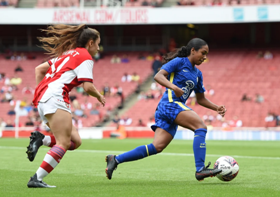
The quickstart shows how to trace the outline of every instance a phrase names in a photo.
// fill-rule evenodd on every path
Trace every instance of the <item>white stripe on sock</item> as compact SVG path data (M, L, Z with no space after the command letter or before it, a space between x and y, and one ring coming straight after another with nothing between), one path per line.
M51 155L47 154L46 155L44 159L44 161L48 163L49 164L54 168L56 167L58 163Z
M37 171L36 170L37 178L39 181L42 181L43 178L49 174L47 171L40 167L39 167Z

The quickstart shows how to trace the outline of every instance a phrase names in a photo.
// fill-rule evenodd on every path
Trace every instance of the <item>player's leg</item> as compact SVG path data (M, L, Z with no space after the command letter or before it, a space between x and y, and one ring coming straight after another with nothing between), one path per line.
M113 172L116 168L118 164L126 162L133 161L140 159L162 152L163 149L171 142L173 138L171 134L166 131L165 130L158 127L155 132L153 143L147 145L143 145L136 148L132 150L116 156L117 155L107 155L106 157L107 165L106 172L108 179L111 179L112 177Z
M168 132L158 127L155 132L153 143L152 143L148 145L143 145L136 148L132 150L116 156L116 159L118 163L120 163L137 160L154 154L162 152L163 149L170 143L173 138Z
M197 180L202 180L207 177L212 176L214 176L221 172L218 170L208 169L209 165L206 168L204 164L205 163L206 151L206 146L205 139L207 131L207 128L201 119L194 111L190 110L186 110L179 113L176 118L175 123L181 126L189 129L193 131L194 131L193 149L194 153L196 169L196 176Z
M52 131L55 137L56 141L56 145L55 145L49 150L44 159L38 170L37 170L35 174L30 180L28 184L28 187L51 187L42 182L42 179L48 175L57 165L60 161L70 146L72 127L72 122L71 113L61 109L57 109L55 113L51 114L46 114L45 116L47 119L49 123L50 128Z

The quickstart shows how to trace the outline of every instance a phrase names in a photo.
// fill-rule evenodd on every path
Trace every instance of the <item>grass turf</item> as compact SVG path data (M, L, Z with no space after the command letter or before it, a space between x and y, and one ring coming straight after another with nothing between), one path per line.
M43 180L48 184L57 186L57 188L51 189L29 189L26 185L30 177L35 173L42 161L48 149L47 147L41 147L34 161L30 163L26 156L25 152L29 139L9 139L1 138L0 143L0 197L30 197L34 196L43 197L48 196L52 197L77 196L112 196L116 197L149 196L166 196L215 197L219 196L236 197L280 196L280 178L278 168L280 164L280 159L279 155L280 143L275 141L207 141L207 155L206 162L211 161L212 163L211 168L218 156L228 155L233 156L239 164L240 169L238 176L232 182L223 182L214 177L205 179L203 182L198 182L195 178L194 158L192 152L192 141L180 140L175 140L166 148L162 154L157 155L138 161L121 164L114 173L111 181L107 179L105 173L106 164L105 157L107 153L116 154L130 150L140 145L151 143L151 139L129 139L121 140L113 139L91 140L84 140L82 145L77 151L68 151L56 169L48 176Z

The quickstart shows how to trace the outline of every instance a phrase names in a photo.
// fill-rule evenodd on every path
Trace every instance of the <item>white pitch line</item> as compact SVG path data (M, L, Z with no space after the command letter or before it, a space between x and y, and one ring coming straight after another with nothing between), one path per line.
M80 152L97 153L110 153L112 154L123 153L126 151L122 151L106 150L85 150L81 149L81 150L78 149L70 152L76 153L74 152ZM249 156L231 155L231 156L235 158L252 159L263 159L276 160L280 160L280 157L263 157ZM192 156L193 158L193 154L185 153L161 153L158 155L167 156ZM0 146L0 149L11 149L24 150L27 148L22 147L18 147L4 146ZM227 156L225 155L219 155L211 154L207 154L207 157L216 157ZM41 148L39 149L45 150L49 150L49 148Z

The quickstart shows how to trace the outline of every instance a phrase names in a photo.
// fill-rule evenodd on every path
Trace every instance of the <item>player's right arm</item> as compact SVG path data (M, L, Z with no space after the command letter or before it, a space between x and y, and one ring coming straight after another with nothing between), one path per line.
M36 84L38 85L44 78L50 66L48 62L45 62L41 64L35 68L35 72Z
M103 95L101 95L94 85L92 84L94 83L88 82L83 82L83 88L85 91L86 92L90 95L97 98L100 103L104 106L106 102L106 101Z
M173 59L162 66L161 70L155 75L154 79L161 85L169 89L173 90L176 96L177 97L181 97L184 93L184 91L180 88L172 83L167 79L169 74L170 74L177 71L178 67L180 67L182 64L183 63L181 58L175 58Z
M184 93L184 91L180 88L169 81L167 78L169 74L166 70L163 69L161 70L156 74L154 78L156 82L157 82L161 85L174 91L174 92L177 97L181 97Z

